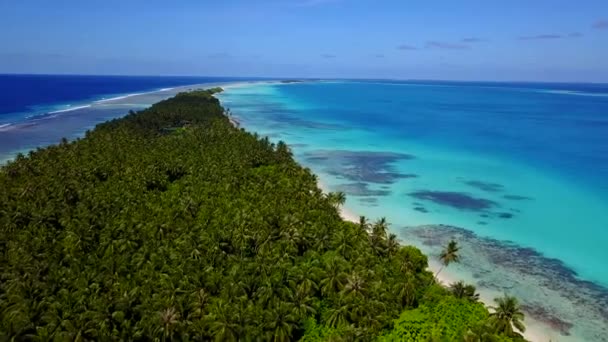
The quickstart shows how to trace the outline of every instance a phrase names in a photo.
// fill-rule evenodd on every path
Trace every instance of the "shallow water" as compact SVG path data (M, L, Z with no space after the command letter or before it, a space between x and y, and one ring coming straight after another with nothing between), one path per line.
M138 111L181 91L238 81L251 81L252 79L193 77L150 77L104 76L38 75L0 75L0 163L14 157L17 152L26 153L35 148L57 143L63 138L73 139L82 136L87 129L91 129L99 123L125 115L131 110Z
M444 271L478 285L483 295L511 293L523 300L529 316L547 323L557 334L553 341L606 341L608 334L608 269L605 265L608 253L608 159L608 86L602 85L460 83L349 82L317 82L296 84L248 84L228 87L219 97L246 129L289 143L298 161L311 168L329 189L347 193L347 210L373 218L386 217L392 224L391 230L408 243L417 245L432 257L437 257L442 244L455 237L463 247L462 262ZM5 113L4 117L10 124L0 123L0 161L13 157L15 153L58 142L62 137L75 138L99 123L148 106L181 91L200 87L194 86L160 90L125 97L118 93L70 102L33 105L25 112ZM120 97L109 101L100 101L103 97Z
M26 153L35 148L57 143L63 138L73 139L82 136L86 130L94 128L96 124L125 115L131 110L137 111L145 108L154 103L174 95L178 92L179 88L171 90L154 92L147 94L137 95L105 102L94 102L85 106L78 106L73 109L49 112L44 115L39 115L35 117L0 128L0 161L10 159L18 152Z
M347 195L346 209L373 218L386 217L403 240L418 245L431 255L437 255L442 242L453 236L465 246L463 260L453 271L487 291L514 293L523 301L530 316L542 320L564 335L571 334L571 340L603 341L608 334L608 268L604 266L608 257L608 146L608 87L599 85L496 84L483 83L316 82L312 83L262 85L235 87L220 95L222 102L245 128L290 144L297 159L320 176L321 181L333 191L344 191Z

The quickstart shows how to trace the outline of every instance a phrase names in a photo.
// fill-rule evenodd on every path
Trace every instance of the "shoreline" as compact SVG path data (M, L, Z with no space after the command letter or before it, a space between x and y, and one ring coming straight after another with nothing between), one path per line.
M542 322L530 317L526 312L526 316L524 323L526 327L526 331L522 334L524 338L532 342L556 342L560 341L559 337L559 333L553 330ZM444 267L436 277L438 284L448 288L450 284L463 280L447 267ZM494 306L494 299L501 294L492 294L491 291L480 289L476 285L476 291L480 296L479 301L487 307ZM342 206L338 209L343 220L355 223L359 223L359 217L354 212ZM440 262L429 255L425 253L429 259L428 270L434 274L441 268ZM319 186L325 194L328 189L319 182ZM414 247L421 248L415 244ZM399 242L403 244L404 241Z
M526 327L526 331L522 334L524 338L532 342L559 342L559 332L555 331L542 322L531 317L526 312L526 317L524 323ZM436 277L438 284L447 288L451 284L462 280L467 282L447 267L444 267ZM494 306L494 298L500 295L499 293L493 294L491 291L480 289L476 286L476 291L480 296L479 301L487 307ZM343 220L355 223L359 223L359 216L351 210L343 205L339 207L339 213ZM427 253L425 253L429 259L427 269L435 275L441 267L440 262ZM329 193L329 188L320 179L316 182L323 193ZM405 245L401 239L400 244ZM414 245L415 247L420 248L420 246Z
M542 342L550 340L553 341L559 341L555 336L548 334L542 328L542 323L537 322L527 316L525 322L527 329L526 333L524 335L528 340ZM446 267L440 274L438 278L440 283L449 284L455 281L458 277ZM243 82L231 83L223 86L219 85L225 89L231 89L254 84L273 84L280 83L280 81L261 81L259 82ZM359 217L356 213L343 206L340 209L340 215L344 220L359 223ZM481 298L480 300L486 305L492 305L492 296L490 291L479 291ZM429 258L429 269L434 273L440 266L436 260L431 260L431 254L425 253ZM213 85L192 85L172 89L182 89L195 87L197 86L208 87ZM319 180L318 185L325 193L329 189ZM108 101L121 99L114 99L108 99ZM155 91L151 93L162 92L160 91ZM0 161L1 164L5 161ZM143 94L135 94L139 95Z
M559 334L551 329L541 322L527 315L524 321L527 330L522 334L524 338L532 342L559 342ZM448 267L444 267L436 277L438 284L447 288L451 284L463 280L457 275L450 271ZM495 304L493 299L497 296L493 294L489 291L485 291L476 287L476 291L480 296L479 301L487 307L491 306ZM343 206L338 209L343 220L355 223L359 223L359 216ZM440 262L427 255L429 258L428 270L434 274L441 268ZM325 194L328 188L322 186L322 183L319 182L319 186ZM415 247L420 247L415 245Z
M71 120L70 117L80 116L85 117L98 110L103 111L110 107L133 106L136 111L147 108L160 100L172 97L180 92L215 87L221 87L227 89L261 83L277 83L281 81L235 81L199 83L149 90L143 90L130 93L100 94L93 97L79 100L68 103L56 103L37 108L32 108L29 112L17 113L19 119L0 124L0 135L6 133L8 137L26 134L33 131L37 135L49 125L51 130L56 130L55 126L64 128L64 122L54 120ZM0 150L0 165L4 165L15 158L20 153L25 154L38 148L48 146L51 141L46 138L39 141L27 141L16 143L11 146L7 145L5 150ZM80 127L72 126L73 130L62 135L70 140L82 136L85 132L96 125L115 118L119 118L128 115L129 108L115 110L121 114L110 117L103 117L103 120L87 122L88 125ZM149 96L163 97L152 101L145 100ZM143 103L136 103L136 99L144 99ZM59 141L61 136L57 135L53 142ZM81 111L90 111L83 114Z
M524 335L528 340L541 342L550 341L560 341L558 331L553 335L552 330L540 321L535 320L527 315L525 321L527 329ZM227 90L257 84L277 84L281 81L253 81L249 82L238 82L222 84L199 84L173 88L171 90L177 90L186 91L190 88L195 87L202 87L219 86ZM448 268L444 268L438 277L439 282L447 285L461 278ZM359 223L359 215L345 207L341 205L340 210L340 215L344 220L356 223ZM483 289L478 289L482 301L486 306L493 305L493 298L496 296L490 291L486 291ZM431 261L431 254L424 252L429 258L429 270L435 273L439 267L439 263L433 259ZM323 192L327 192L328 188L323 182L319 181L318 186ZM0 160L1 165L12 159L21 151L16 151L11 157L5 160ZM125 97L120 98L113 98L104 101L119 101ZM156 93L163 92L162 89L148 93ZM240 122L234 118L239 128ZM79 108L73 108L66 111L72 111ZM143 94L135 94L134 96ZM412 244L419 248L416 244Z
M524 321L526 329L525 333L522 334L524 338L532 342L556 342L560 341L558 332L554 331L544 323L531 317L527 312ZM447 267L444 267L436 277L439 284L445 287L449 287L450 284L460 281L466 281L460 277ZM476 291L480 296L479 301L487 307L495 305L494 299L502 294L498 293L492 293L492 291L480 289L476 285ZM432 257L428 255L429 259L429 263L428 270L435 274L442 267L438 260L429 258Z
M29 125L30 123L53 117L66 113L82 109L92 108L97 106L110 105L120 101L134 97L160 93L167 93L168 97L174 96L173 92L176 92L193 90L193 87L202 88L218 86L227 89L258 83L277 83L281 81L243 81L225 82L195 83L187 85L181 85L156 89L143 89L135 92L125 93L119 93L99 94L92 97L73 101L70 103L59 102L41 106L38 110L34 108L26 112L5 113L8 114L23 114L24 117L13 122L0 123L0 132L6 131ZM152 106L152 102L147 106Z
M468 260L456 267L452 266L440 274L439 280L448 284L460 278L476 286L484 304L492 306L494 298L500 296L504 291L518 298L525 310L527 332L523 335L531 341L575 341L596 340L600 335L595 331L601 331L603 326L601 305L604 295L593 282L578 278L577 274L557 259L543 254L525 244L518 245L503 236L485 235L474 230L460 228L456 233L442 231L447 239L453 234L462 238L465 245ZM369 211L356 205L356 199L349 196L346 207L341 207L340 213L344 220L359 223L359 217L356 212L365 213L366 217L372 219L382 216L382 207ZM400 225L395 225L391 230L408 243L422 249L430 259L439 253L437 242L421 240L413 233L414 241L410 240L408 234L402 234ZM433 215L428 217L429 222L453 222L445 219L439 219ZM293 148L307 146L305 141L295 140ZM463 222L454 222L447 227L468 227ZM238 110L235 114L245 123L250 123ZM412 222L410 227L427 226L424 222ZM285 133L280 138L289 144L289 134ZM319 186L325 193L329 188L320 181ZM429 269L433 271L438 269L429 260ZM477 257L483 257L482 264L475 264ZM510 264L496 259L511 258ZM319 169L313 170L318 175L325 172ZM333 184L329 178L325 180L327 185ZM403 222L391 218L391 222ZM437 224L428 226L441 226ZM357 210L352 210L353 205Z

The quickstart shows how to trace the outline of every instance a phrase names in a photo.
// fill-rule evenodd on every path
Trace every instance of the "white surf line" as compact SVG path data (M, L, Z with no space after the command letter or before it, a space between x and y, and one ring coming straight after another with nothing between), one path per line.
M91 107L91 105L84 105L82 106L72 107L65 109L48 112L45 114L53 114L65 112L73 111L75 110L87 108Z
M99 100L92 102L96 104L103 103L124 99L135 96L140 95L156 92L158 91L151 91L153 92L141 93L135 93L121 96L105 99L104 99Z

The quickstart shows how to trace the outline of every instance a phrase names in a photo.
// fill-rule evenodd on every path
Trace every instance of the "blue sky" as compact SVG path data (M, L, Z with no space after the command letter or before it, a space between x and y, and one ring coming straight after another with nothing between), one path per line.
M608 0L540 0L478 1L332 0L181 0L177 1L137 0L122 1L44 0L0 0L0 73L55 73L92 74L320 77L485 80L575 81L608 82Z

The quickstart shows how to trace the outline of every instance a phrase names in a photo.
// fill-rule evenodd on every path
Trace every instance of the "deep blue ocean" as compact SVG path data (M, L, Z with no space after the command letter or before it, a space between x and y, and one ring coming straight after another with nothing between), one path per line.
M98 123L124 115L130 110L139 110L189 87L207 85L260 80L249 78L124 76L48 75L0 75L0 161L11 158L18 152L26 152L37 147L59 142L62 137L74 138L82 135L85 130L93 128Z
M608 341L608 156L608 84L585 84L342 80L295 83L265 82L253 79L182 77L50 76L0 75L0 161L67 138L76 138L99 123L148 106L184 90L229 83L218 97L244 128L290 144L296 159L319 176L321 186L328 191L346 192L345 214L364 215L373 220L385 216L403 243L416 245L429 255L430 268L438 268L437 256L443 244L454 237L462 247L462 261L441 272L445 280L464 280L477 286L486 301L505 292L519 297L529 318L548 329L553 341Z
M0 75L0 125L22 120L21 115L32 116L36 114L43 114L39 109L62 105L83 103L118 94L126 94L159 90L164 88L207 83L239 81L243 78L193 77L165 77L143 76L98 76L76 75Z
M348 197L344 208L353 216L362 215L372 219L386 217L402 240L420 247L430 256L430 264L438 269L437 257L443 244L453 237L462 245L462 262L441 272L450 279L461 279L476 284L486 298L506 292L518 296L527 307L530 316L560 332L552 339L562 341L568 333L572 341L600 341L608 339L608 266L608 106L608 85L594 84L499 83L485 82L420 82L369 80L244 85L232 87L219 96L243 127L291 144L296 159L319 175L322 186L329 191L344 191Z

